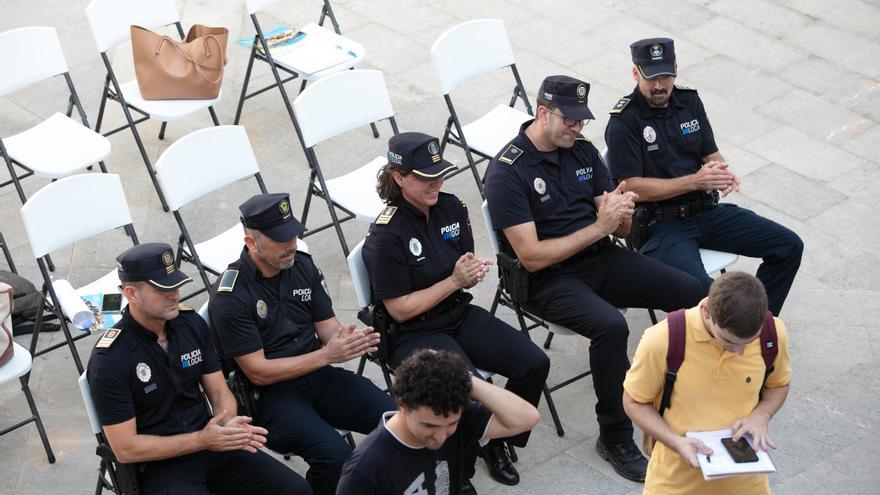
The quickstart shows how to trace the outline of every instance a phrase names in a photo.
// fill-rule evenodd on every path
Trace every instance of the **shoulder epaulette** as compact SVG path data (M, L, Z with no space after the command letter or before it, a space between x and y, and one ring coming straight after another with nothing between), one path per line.
M218 292L232 292L240 270L234 269L227 269L223 274L221 278L220 282L218 286Z
M109 328L99 340L97 344L96 343L96 348L103 349L108 348L111 346L121 333L121 329L113 328Z
M180 304L179 302L178 307L179 311L193 311L195 310L191 307L184 304Z
M384 225L388 224L398 209L398 207L394 206L387 206L380 214L376 219L375 223L379 225Z
M697 91L696 88L691 87L686 85L676 83L674 86L677 89L685 91Z
M622 112L626 106L630 103L631 99L628 97L621 97L618 101L609 112L611 114L617 114Z
M588 138L581 134L578 134L575 139L577 141L579 141L590 142L590 140Z
M467 204L463 201L459 200L460 205L463 209L467 209Z
M499 158L499 161L507 164L511 165L524 153L521 149L512 144L511 143Z

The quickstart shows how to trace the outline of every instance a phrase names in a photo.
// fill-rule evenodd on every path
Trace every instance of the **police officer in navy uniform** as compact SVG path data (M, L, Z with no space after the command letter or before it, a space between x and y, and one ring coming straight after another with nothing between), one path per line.
M209 307L211 323L219 338L224 357L233 359L259 391L255 423L268 429L267 444L273 450L302 456L310 466L306 477L316 494L334 494L342 466L351 449L336 428L368 434L379 422L382 413L395 408L392 399L366 378L332 365L355 359L375 350L380 335L371 329L342 324L335 316L330 296L323 276L308 254L297 250L297 238L305 229L291 213L288 194L280 193L255 195L240 206L245 245L239 260L231 263L220 279Z
M371 227L363 248L363 258L369 274L374 304L383 304L398 326L389 347L391 365L395 367L419 348L446 350L460 355L474 372L478 368L503 375L508 378L506 388L537 406L549 369L549 358L526 335L491 315L487 310L470 303L472 296L465 290L482 281L493 261L477 257L474 253L474 241L466 205L455 196L440 191L446 174L457 168L442 158L437 138L419 132L406 132L389 139L388 162L379 175L378 194L388 205ZM490 442L481 452L494 479L508 485L518 484L519 477L502 439ZM514 446L525 447L529 431L505 440Z
M794 232L747 209L728 203L718 204L718 198L739 190L740 182L719 150L702 102L695 89L675 84L676 65L673 39L652 37L631 44L633 65L632 73L637 86L631 94L620 99L613 109L605 133L609 165L615 179L627 181L628 188L639 195L638 229L644 230L636 241L642 253L682 270L697 278L707 294L712 281L704 269L698 248L712 249L764 259L756 274L763 283L769 296L769 308L775 316L779 314L799 267L803 249L803 242Z
M224 379L208 326L191 308L179 305L179 287L192 280L175 268L172 247L163 243L145 243L127 250L117 258L118 274L128 305L120 322L99 340L89 362L87 376L97 413L105 435L118 461L122 463L141 463L142 494L196 494L285 493L308 494L313 493L304 479L260 450L265 441L266 430L250 424L252 418L236 416L237 404ZM212 417L205 400L205 394L214 413Z
M594 146L580 133L587 120L594 118L587 105L589 84L568 76L550 76L543 81L538 93L536 118L523 124L519 133L495 158L488 168L485 189L493 226L502 232L503 251L518 258L530 275L529 308L550 321L568 328L590 339L590 364L597 398L596 411L600 428L596 449L625 478L643 482L647 463L633 441L633 427L622 406L622 385L629 363L627 356L628 326L618 308L634 307L657 308L668 311L697 304L703 291L697 280L682 272L616 245L608 236L625 236L629 231L636 196L624 181L615 187Z

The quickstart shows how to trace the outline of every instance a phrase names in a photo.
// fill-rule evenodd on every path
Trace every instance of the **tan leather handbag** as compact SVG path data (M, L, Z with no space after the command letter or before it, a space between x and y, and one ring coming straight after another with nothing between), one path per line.
M168 36L158 34L139 26L131 25L131 37L135 72L141 94L145 100L185 99L212 99L218 97L222 83L224 67L226 63L226 48L228 37L228 29L224 27L210 27L199 24L192 26L184 42L177 41Z
M14 351L11 314L13 306L13 291L10 285L0 282L0 367L12 359Z

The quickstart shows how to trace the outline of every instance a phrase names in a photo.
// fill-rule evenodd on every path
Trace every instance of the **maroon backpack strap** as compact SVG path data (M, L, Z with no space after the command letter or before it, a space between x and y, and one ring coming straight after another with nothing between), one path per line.
M666 409L671 407L671 396L677 376L677 374L684 360L686 336L686 324L685 309L681 309L668 314L667 318L668 330L668 346L666 358L667 370L665 376L664 387L658 414L662 417Z
M759 400L762 398L764 385L769 375L775 370L775 360L778 354L778 340L775 323L772 313L768 311L761 331L760 338L761 352L765 367L764 379L762 383L761 392L759 392Z

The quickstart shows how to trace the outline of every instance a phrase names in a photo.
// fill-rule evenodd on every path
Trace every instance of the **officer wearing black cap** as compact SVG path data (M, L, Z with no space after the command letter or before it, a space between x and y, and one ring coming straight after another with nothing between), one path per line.
M176 268L172 248L165 243L145 243L127 250L117 258L118 274L128 305L120 322L99 340L89 362L87 375L96 410L106 437L118 461L124 463L142 463L142 493L192 493L197 494L284 493L311 494L309 486L299 475L258 449L264 445L266 429L250 425L252 418L236 416L236 401L227 387L207 324L189 308L179 305L179 287L192 280ZM205 400L205 394L210 402L213 418Z
M273 450L302 456L310 466L306 477L315 494L333 494L345 459L352 449L336 429L369 433L378 423L382 413L395 408L393 400L366 378L330 365L355 359L376 348L379 336L371 328L357 329L355 325L344 325L335 317L330 296L323 276L308 254L297 250L297 238L305 229L292 214L288 194L265 194L252 197L240 206L245 246L238 261L231 263L218 282L209 307L212 325L219 338L224 357L232 359L259 391L254 422L268 429L267 444Z
M719 151L701 99L694 88L674 84L677 72L673 39L652 37L631 44L633 66L632 74L637 86L631 94L620 99L613 108L605 133L609 165L614 179L627 181L628 188L639 195L639 210L631 241L642 253L686 272L698 279L707 293L712 280L704 269L699 252L700 247L764 259L756 274L768 292L769 308L775 316L779 314L799 267L804 244L794 232L749 210L717 201L740 188L739 179Z
M659 308L668 311L698 303L701 293L699 283L692 277L634 252L618 247L608 236L625 236L629 230L636 196L622 182L616 189L594 146L580 132L592 114L587 107L589 84L567 76L550 76L544 80L538 92L536 117L521 126L521 132L494 158L487 171L485 192L494 227L502 232L503 251L518 258L528 272L530 285L528 307L550 321L569 328L590 339L590 364L597 400L596 411L600 427L596 449L623 477L637 481L644 480L647 463L633 442L633 427L622 406L622 385L629 363L627 357L628 324L617 308L626 307Z
M383 304L398 326L390 343L390 364L395 367L420 347L447 350L460 355L475 373L477 368L507 376L507 389L534 404L538 404L549 367L548 357L524 335L471 302L472 296L464 290L482 282L493 261L474 256L474 241L466 205L454 195L440 192L446 174L457 168L442 158L437 138L419 132L406 132L389 139L388 163L379 174L377 191L387 206L371 227L363 247L363 258L369 274L374 304ZM527 432L505 440L493 440L481 452L494 479L509 486L518 483L520 477L508 456L505 441L515 446L524 447L529 436Z

